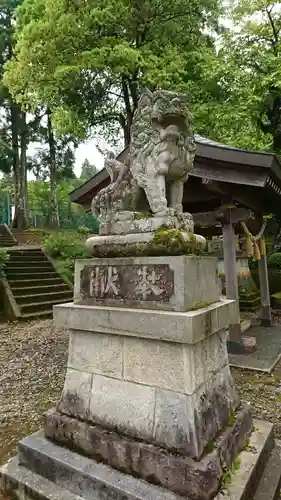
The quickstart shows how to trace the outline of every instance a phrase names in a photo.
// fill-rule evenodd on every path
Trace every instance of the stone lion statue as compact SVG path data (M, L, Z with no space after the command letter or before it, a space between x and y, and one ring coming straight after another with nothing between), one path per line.
M104 222L107 216L117 218L123 211L122 218L126 213L139 212L151 213L152 217L178 216L182 215L183 187L192 168L195 155L195 145L194 138L190 123L190 116L185 95L169 91L160 90L153 92L147 90L140 97L138 108L134 117L131 132L131 141L124 165L111 157L104 164L111 176L111 184L105 188L92 200L92 212L99 215Z

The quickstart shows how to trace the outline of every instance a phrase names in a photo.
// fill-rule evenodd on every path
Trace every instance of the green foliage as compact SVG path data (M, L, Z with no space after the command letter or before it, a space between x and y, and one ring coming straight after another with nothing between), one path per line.
M258 269L258 262L255 258L251 257L251 259L250 257L248 261L249 265L249 268L252 269Z
M92 126L106 126L109 138L117 126L122 126L127 143L133 113L136 108L140 90L144 87L189 90L189 79L194 79L202 61L200 55L203 51L214 53L214 43L210 36L205 34L217 28L218 20L218 0L148 0L108 0L64 2L60 0L26 0L18 11L17 22L15 56L6 66L5 83L20 102L30 105L44 104L50 106L57 129L75 134L79 138L84 137Z
M0 280L5 278L5 271L4 273L5 267L6 265L9 260L10 257L8 253L5 249L1 249L0 247Z
M86 235L90 233L90 229L88 227L84 226L80 226L78 227L78 231L80 234L84 234Z
M77 258L81 256L82 258L85 254L85 248L84 239L78 234L74 232L73 233L67 232L54 232L46 237L44 241L44 247L47 252L51 257L56 258L61 258L65 259L75 257Z
M85 245L85 238L76 232L71 233L69 232L55 232L47 236L44 241L44 248L49 255L57 261L57 265L58 271L65 275L70 280L73 282L74 269L75 265L75 260L79 258L85 258L89 255Z
M209 66L213 79L217 84L220 95L218 99L211 96L198 104L195 113L198 120L211 137L216 138L234 146L264 151L273 150L277 153L281 152L281 86L280 82L281 70L280 60L281 50L280 39L281 19L280 15L281 1L273 2L269 0L239 0L231 2L227 16L231 21L231 28L224 31L219 43L219 53Z
M271 268L277 269L281 269L281 253L273 253L273 254L269 256L268 261L268 267Z
M85 181L88 180L97 174L98 170L96 166L91 164L87 158L86 158L83 163L82 165L80 179Z

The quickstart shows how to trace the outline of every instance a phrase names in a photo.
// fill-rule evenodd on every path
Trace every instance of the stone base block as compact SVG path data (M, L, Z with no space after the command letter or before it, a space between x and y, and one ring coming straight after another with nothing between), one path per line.
M227 423L229 418L239 403L228 364L225 329L228 325L232 306L236 304L231 301L221 301L208 307L190 312L174 312L79 305L66 305L55 308L55 322L71 329L67 372L63 393L58 408L64 414L111 429L116 429L123 434L168 448L181 450L188 456L200 458L206 446Z
M229 469L236 457L250 437L252 430L252 419L250 411L246 408L242 408L238 413L233 415L233 419L216 440L212 440L207 444L203 458L199 462L186 456L177 449L174 453L152 444L127 438L114 432L110 432L99 426L94 426L66 416L57 412L47 415L44 428L46 437L59 444L77 451L86 456L107 464L118 470L160 486L181 495L186 495L193 499L198 499L202 500L212 498L218 489L224 467ZM196 493L200 491L200 496Z
M182 311L197 310L219 301L221 294L220 284L216 271L216 259L212 257L180 256L174 257L161 257L109 258L97 259L77 260L75 270L74 304L98 305L120 307L132 307L161 310Z
M185 476L183 469L176 471L174 479L180 482L179 486L182 492L184 486L192 489L191 494L180 495L160 486L117 470L48 441L39 433L24 439L19 445L19 456L11 461L0 469L0 488L8 493L12 493L20 500L83 500L182 500L210 500L214 497L218 500L277 500L279 493L281 466L280 444L273 441L272 425L261 421L255 421L255 430L250 439L236 461L236 465L229 472L220 470L220 480L212 483L214 469L205 468L205 475L201 477L201 487L195 486L195 482L190 480L190 476ZM128 461L129 455L129 449L126 456ZM208 490L208 483L213 485ZM166 454L162 452L163 461Z

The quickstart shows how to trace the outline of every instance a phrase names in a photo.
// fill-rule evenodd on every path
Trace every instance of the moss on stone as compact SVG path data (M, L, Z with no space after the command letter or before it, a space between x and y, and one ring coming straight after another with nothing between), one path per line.
M146 220L152 218L152 214L148 213L135 213L134 216L134 220Z
M199 254L201 249L200 250L200 246L196 241L196 237L191 231L189 234L189 241L185 240L182 233L182 230L173 228L161 227L155 232L154 241L155 245L162 245L167 248L169 254L175 255L190 254Z
M204 454L208 454L213 452L216 447L216 444L214 440L210 440L205 447L204 452Z
M195 304L195 306L191 309L194 311L200 309L206 308L215 303L217 301L211 301L207 302L200 302Z
M96 257L125 257L132 256L136 257L151 256L173 256L194 254L197 255L201 254L201 246L196 241L195 235L193 241L185 241L180 230L176 229L161 228L155 232L154 238L151 242L143 243L135 243L119 244L101 245L93 248L92 255Z
M232 411L229 417L227 424L227 426L231 427L232 426L236 423L236 416L234 412Z

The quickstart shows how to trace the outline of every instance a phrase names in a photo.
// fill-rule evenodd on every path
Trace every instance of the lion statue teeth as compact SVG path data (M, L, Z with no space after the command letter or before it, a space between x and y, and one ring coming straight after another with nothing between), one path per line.
M147 90L140 97L138 108L135 114L131 130L131 141L124 165L111 157L104 163L111 179L111 184L99 192L92 202L92 210L94 214L100 216L101 224L101 234L114 234L114 224L126 220L134 220L134 214L150 214L150 218L176 218L180 221L183 215L183 193L184 185L193 166L195 154L195 145L186 98L184 94L161 90L151 92Z

